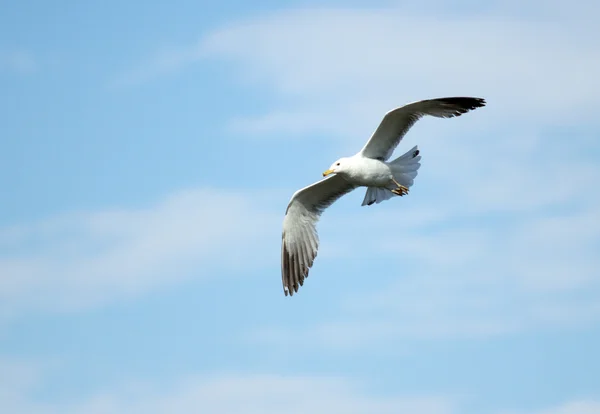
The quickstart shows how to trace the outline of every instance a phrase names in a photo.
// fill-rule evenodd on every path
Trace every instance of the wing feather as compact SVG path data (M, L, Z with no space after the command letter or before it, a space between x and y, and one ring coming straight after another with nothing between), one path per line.
M283 224L282 243L282 282L285 295L293 295L304 282L313 264L317 254L319 243L316 225L323 211L341 197L357 187L337 175L333 175L298 191L293 195L287 208Z
M456 117L477 108L485 106L485 99L469 97L447 97L420 101L408 104L390 111L385 115L380 124L361 151L363 156L384 161L390 158L393 152L404 136L413 125L422 117L428 115L441 118L447 118Z

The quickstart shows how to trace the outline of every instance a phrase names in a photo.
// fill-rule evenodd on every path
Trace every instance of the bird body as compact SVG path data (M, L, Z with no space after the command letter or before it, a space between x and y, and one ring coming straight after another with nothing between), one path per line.
M384 161L363 157L358 154L345 159L341 162L346 162L351 168L339 170L335 173L358 186L369 186L384 187L393 177L392 169L390 165Z
M295 192L288 205L283 223L282 244L282 281L285 295L293 295L303 283L316 257L319 245L316 223L325 209L342 196L359 187L367 187L362 205L367 206L387 200L395 196L405 196L412 185L420 167L421 156L416 146L393 161L387 162L403 137L417 120L426 115L442 118L459 116L471 110L485 105L485 101L479 98L463 97L452 97L419 101L395 109L387 113L376 130L360 152L350 157L341 158L335 162L323 174L326 178Z

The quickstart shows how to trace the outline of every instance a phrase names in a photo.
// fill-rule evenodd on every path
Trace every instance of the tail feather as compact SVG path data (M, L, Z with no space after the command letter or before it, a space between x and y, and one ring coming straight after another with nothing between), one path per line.
M414 184L414 180L418 174L418 170L420 166L421 157L417 145L406 153L391 162L390 164L395 180L403 186L410 187Z
M395 194L388 190L383 188L377 187L368 187L366 192L365 197L361 205L364 206L368 205L369 206L375 203L379 203L386 200L392 198Z
M404 154L392 161L391 160L391 164L402 162L411 161L416 161L417 162L422 158L419 156L420 152L418 149L418 146L415 146Z
M420 168L420 162L421 158L417 145L407 152L389 163L395 180L400 184L408 188L412 186ZM395 194L388 189L376 187L368 187L363 201L361 206L370 205L387 200L395 196Z

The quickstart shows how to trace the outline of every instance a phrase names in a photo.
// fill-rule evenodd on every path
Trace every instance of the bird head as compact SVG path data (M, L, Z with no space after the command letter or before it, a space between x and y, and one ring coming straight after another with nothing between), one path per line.
M334 173L338 173L343 172L347 161L345 158L341 158L332 164L329 169L322 173L324 177Z

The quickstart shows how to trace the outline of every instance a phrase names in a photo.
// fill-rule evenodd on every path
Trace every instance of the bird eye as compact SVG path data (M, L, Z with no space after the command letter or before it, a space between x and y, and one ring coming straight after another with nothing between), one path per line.
M337 164L336 162L336 166L339 166L340 165L339 161Z

